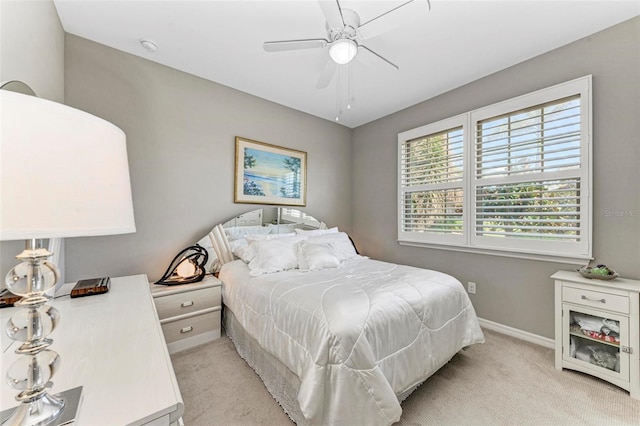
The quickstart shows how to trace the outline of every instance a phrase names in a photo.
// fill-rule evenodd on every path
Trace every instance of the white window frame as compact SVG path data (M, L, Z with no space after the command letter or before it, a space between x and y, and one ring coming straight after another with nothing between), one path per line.
M402 245L416 246L497 255L574 264L592 259L592 75L583 77L478 109L453 117L403 132L398 134L398 181L397 208L398 242ZM579 171L581 193L580 204L581 218L579 243L565 243L557 241L525 240L513 238L495 238L475 235L475 221L476 187L484 182L476 179L473 167L475 159L475 135L478 121L510 113L580 94L581 128L580 153L581 165ZM402 174L401 153L403 144L407 141L439 132L462 125L464 142L463 181L464 202L463 207L463 235L446 235L412 232L407 232L402 229L402 213L404 192L409 189L402 186ZM527 175L535 180L536 174Z
M467 190L466 186L468 163L466 140L467 124L467 118L464 114L401 133L402 139L399 135L398 156L398 192L399 196L398 201L398 240L403 242L424 243L433 243L451 245L463 245L467 239L466 235L468 227L466 217L466 204ZM461 235L409 232L404 232L402 222L404 203L404 196L405 192L411 192L417 189L413 187L403 188L401 175L403 166L401 155L402 147L404 143L418 138L443 132L457 127L462 127L463 131L463 170L463 176L460 185L463 189L463 230ZM445 189L453 185L437 185L431 185L441 189Z

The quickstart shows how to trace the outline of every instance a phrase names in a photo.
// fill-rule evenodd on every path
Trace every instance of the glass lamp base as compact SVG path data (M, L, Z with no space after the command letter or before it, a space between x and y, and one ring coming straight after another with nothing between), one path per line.
M24 426L42 426L46 425L55 426L60 426L75 422L82 397L82 385L52 396L45 393L43 397L31 402L24 402L16 407L0 412L0 421L3 426L7 425Z

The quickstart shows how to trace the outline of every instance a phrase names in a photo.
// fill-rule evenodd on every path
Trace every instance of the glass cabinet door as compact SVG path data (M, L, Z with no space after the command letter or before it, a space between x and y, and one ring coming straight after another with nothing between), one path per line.
M563 359L592 368L605 375L628 381L629 377L629 353L625 352L628 344L628 318L583 307L574 306L565 304L563 308L563 327L565 331L564 336L564 344Z

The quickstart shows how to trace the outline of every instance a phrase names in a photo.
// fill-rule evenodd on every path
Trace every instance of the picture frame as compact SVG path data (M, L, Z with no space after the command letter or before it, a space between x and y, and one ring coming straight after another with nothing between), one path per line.
M305 152L253 140L236 136L235 141L235 158L234 203L241 203L278 205L299 206L306 206L306 167L307 153Z

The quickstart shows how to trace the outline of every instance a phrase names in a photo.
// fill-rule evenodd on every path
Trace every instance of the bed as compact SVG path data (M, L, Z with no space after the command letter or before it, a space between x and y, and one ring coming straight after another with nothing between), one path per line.
M300 425L388 425L398 421L402 413L401 402L423 382L445 364L461 349L484 340L474 309L461 283L450 275L435 271L377 261L358 255L347 235L335 229L297 232L275 238L243 236L241 244L228 239L229 231L218 225L209 236L221 267L219 273L223 286L224 322L226 331L240 355L259 375L267 388L293 421Z

